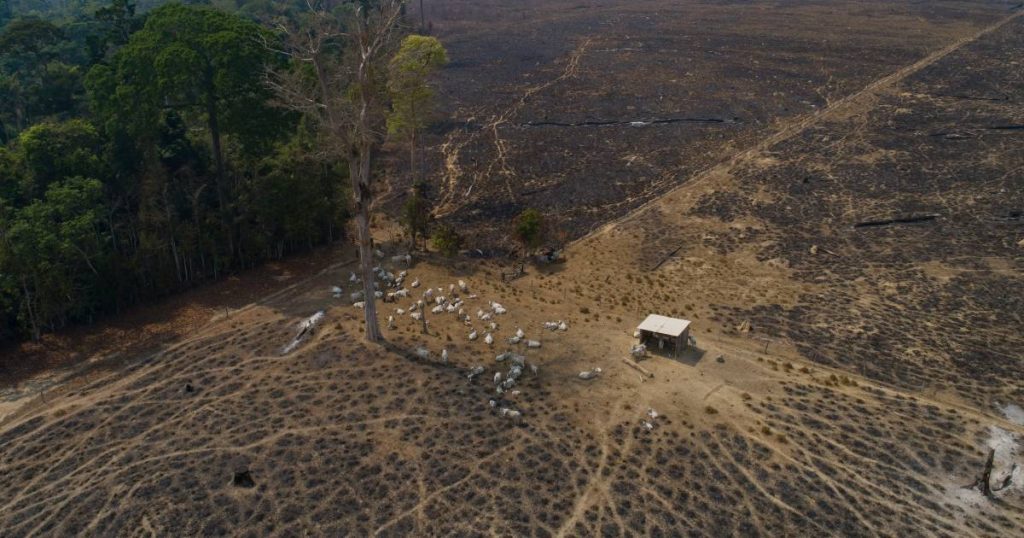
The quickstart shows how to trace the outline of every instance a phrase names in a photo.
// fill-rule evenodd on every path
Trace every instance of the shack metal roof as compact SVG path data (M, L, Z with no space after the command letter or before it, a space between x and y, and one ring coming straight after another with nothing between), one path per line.
M638 330L677 337L681 335L691 323L689 320L668 317L655 314L651 314L638 326Z

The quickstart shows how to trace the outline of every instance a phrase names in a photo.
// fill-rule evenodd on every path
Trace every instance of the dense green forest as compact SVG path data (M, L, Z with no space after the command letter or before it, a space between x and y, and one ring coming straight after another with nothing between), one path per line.
M340 238L347 215L346 164L317 153L315 129L300 115L279 107L265 81L266 72L289 61L271 46L277 37L255 21L257 17L288 15L288 3L267 1L154 5L160 2L48 0L0 0L0 340L31 338L71 323L86 322L136 303L169 294L219 276Z
M98 11L110 7L111 2L107 0L0 0L0 25L12 18L25 17L37 17L60 23L89 21ZM270 15L280 15L293 12L304 4L296 0L188 0L179 3L191 5L204 5L214 7L224 11L234 12L255 19L264 18ZM143 13L167 3L169 0L141 0L130 3L139 14Z

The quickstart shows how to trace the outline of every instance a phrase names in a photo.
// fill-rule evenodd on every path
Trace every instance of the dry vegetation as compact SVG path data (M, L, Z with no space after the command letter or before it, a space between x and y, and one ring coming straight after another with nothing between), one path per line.
M608 2L577 10L562 1L540 8L451 1L432 9L458 63L448 81L458 125L472 115L480 128L436 134L455 151L453 193L478 180L471 196L453 196L451 218L478 222L482 238L517 204L576 208L558 217L581 232L652 199L647 205L572 245L567 263L502 284L497 261L418 262L409 274L434 288L466 279L471 313L495 299L507 307L490 347L450 314L429 315L430 335L408 316L399 316L384 348L361 344L359 311L328 293L331 285L347 285L347 267L316 275L285 293L212 320L164 348L101 374L69 382L0 419L0 528L3 535L402 535L1013 536L1024 528L1023 426L1006 405L1024 405L1022 378L1024 149L1020 52L1024 50L1024 18L1006 20L1007 2L780 2L771 9L755 3ZM655 376L648 380L620 362L632 342L632 326L649 311L692 318L699 349L677 361L658 356L642 362ZM492 410L494 357L518 326L544 345L524 352L539 373L527 373L505 403L523 412L513 421ZM517 127L528 121L631 120L628 106L646 106L636 117L718 114L745 120L735 124L579 127ZM1013 484L990 500L970 488L991 448L997 449L993 483L1012 472ZM326 318L310 340L282 357L298 321L323 308ZM934 220L856 228L856 223L927 215ZM639 84L629 71L656 69L658 83ZM569 331L544 332L541 322L565 319ZM691 73L678 92L663 89L679 73ZM656 104L658 90L692 103ZM582 382L577 373L601 366L599 378ZM596 138L543 134L588 129ZM693 50L695 41L712 56L657 51ZM479 364L487 371L470 381L466 373ZM820 50L811 45L825 35L833 46ZM384 317L407 304L382 304ZM483 33L481 20L502 20ZM681 187L654 200L669 184Z

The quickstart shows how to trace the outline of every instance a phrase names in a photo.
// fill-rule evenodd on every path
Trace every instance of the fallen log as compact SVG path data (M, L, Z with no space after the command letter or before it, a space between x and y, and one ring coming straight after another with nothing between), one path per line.
M931 215L926 215L877 220L859 222L854 224L854 228L879 227L900 224L912 224L932 221L938 218L940 216L935 214L929 214Z
M652 267L652 268L648 270L652 272L656 270L667 261L673 257L681 250L684 245L681 244L673 250L659 260L657 264Z
M991 475L993 468L995 450L990 448L988 454L985 464L981 473L975 480L975 481L965 487L965 489L977 489L987 498L993 498L992 491L990 484Z
M622 361L632 368L638 371L645 376L649 378L653 378L654 374L640 366L640 365L631 359L627 358L623 358Z

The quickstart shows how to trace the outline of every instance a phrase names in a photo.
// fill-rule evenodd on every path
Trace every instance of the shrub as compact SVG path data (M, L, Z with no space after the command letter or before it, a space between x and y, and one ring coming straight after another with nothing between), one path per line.
M542 232L543 224L542 218L539 212L535 209L530 208L525 210L518 217L515 225L514 234L516 240L523 244L524 247L531 250L538 248L543 240Z
M463 239L451 226L445 225L437 229L432 237L432 246L443 255L450 258L456 255L461 248L463 243Z
M427 202L421 193L422 189L416 188L403 206L400 218L400 222L413 247L416 248L417 238L426 236L430 220L430 212Z

